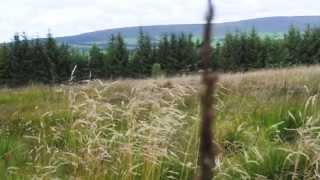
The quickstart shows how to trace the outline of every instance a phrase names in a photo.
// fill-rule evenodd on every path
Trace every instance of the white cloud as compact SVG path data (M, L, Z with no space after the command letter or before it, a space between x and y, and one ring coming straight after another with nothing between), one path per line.
M15 32L28 32L31 36L38 35L42 37L45 36L49 29L57 36L71 35L81 33L98 30L119 27L147 25L168 24L201 23L204 16L206 1L192 0L1 0L0 13L1 11L0 22L0 41L9 41ZM253 0L216 0L217 22L238 20L250 18L272 16L313 15L320 14L320 1L318 0Z

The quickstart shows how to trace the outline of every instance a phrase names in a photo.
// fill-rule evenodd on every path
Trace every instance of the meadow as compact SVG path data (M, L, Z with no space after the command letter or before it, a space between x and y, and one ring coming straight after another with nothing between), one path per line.
M0 93L0 179L104 179L109 180L194 179L198 173L199 117L200 113L199 102L199 93L201 92L200 75L191 75L178 77L136 80L126 79L114 81L93 81L85 85L61 85L57 86L31 85L18 89L1 88ZM220 152L215 171L215 179L320 179L320 173L320 108L319 104L320 82L320 66L309 66L284 69L262 70L245 73L221 74L218 87L215 110L217 114L214 131L217 144Z

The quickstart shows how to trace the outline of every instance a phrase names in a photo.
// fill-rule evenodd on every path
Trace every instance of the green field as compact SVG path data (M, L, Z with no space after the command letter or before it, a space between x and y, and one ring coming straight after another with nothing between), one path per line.
M95 81L85 85L64 85L52 87L36 85L18 89L10 89L4 88L0 90L0 179L120 179L128 180L139 179L194 179L197 173L199 109L199 75L181 77L139 80L122 80L110 82ZM220 151L214 179L319 179L320 123L319 93L320 87L320 66L314 66L277 70L263 70L255 72L221 75L216 100L217 123L215 129L216 138Z
M105 47L106 49L108 43L108 39L107 39L103 41L97 41L89 42L82 44L71 44L72 47L76 49L87 51L89 51L92 46L94 45L98 45L101 49L105 50ZM284 33L278 32L280 33L274 33L260 32L259 35L262 38L268 37L276 39L280 39L283 38ZM124 38L125 42L129 49L134 49L138 45L136 36L133 38ZM216 40L211 44L222 43L223 43L224 37L220 36L222 37L216 37ZM152 42L154 43L158 43L160 41L161 37L162 36L153 36L152 38ZM194 35L193 40L196 44L196 41L202 39L202 37L200 36L195 36Z

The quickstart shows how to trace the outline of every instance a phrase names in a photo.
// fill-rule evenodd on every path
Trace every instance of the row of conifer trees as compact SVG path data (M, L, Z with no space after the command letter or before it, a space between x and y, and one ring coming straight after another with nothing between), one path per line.
M50 83L60 83L71 79L76 80L99 78L106 79L124 77L136 78L147 77L154 75L165 74L171 75L198 71L201 67L199 59L199 50L201 45L200 41L191 35L179 34L163 35L159 41L152 40L149 36L141 31L137 40L138 44L136 48L132 50L128 49L123 37L119 34L110 38L106 49L101 49L97 45L93 45L89 52L82 52L63 44L58 44L53 37L49 34L47 39L28 39L26 35L15 35L11 43L2 44L0 48L0 84L17 85L23 85L31 82ZM249 32L243 32L227 33L223 40L218 42L213 43L212 69L223 71L246 71L252 69L271 67L284 67L292 65L309 64L315 64L320 62L320 28L312 28L309 26L302 32L293 26L282 38L275 38L267 36L262 37L253 29Z

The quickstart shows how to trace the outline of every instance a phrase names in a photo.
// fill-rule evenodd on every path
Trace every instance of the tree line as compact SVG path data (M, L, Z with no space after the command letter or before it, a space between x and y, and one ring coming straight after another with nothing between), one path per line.
M286 34L281 39L271 38L269 35L263 38L259 36L257 32L253 29L248 33L236 33L232 34L228 33L225 37L223 43L218 43L215 47L215 53L213 54L215 61L213 61L213 68L221 69L225 71L246 71L252 69L262 68L283 67L294 65L308 65L315 64L320 62L320 28L311 28L309 25L302 33L299 29L292 26Z
M38 82L48 84L59 83L70 80L96 79L94 78L106 79L124 77L140 78L163 74L172 75L179 73L195 72L202 68L199 62L201 42L195 38L190 34L164 34L156 44L150 36L141 30L137 39L137 47L133 50L129 50L126 45L124 38L119 34L111 36L106 49L102 49L94 44L88 52L82 52L71 47L65 44L58 44L50 33L46 39L28 39L25 34L20 35L16 34L11 43L2 44L0 48L0 84L17 85L23 85L32 82ZM320 59L320 28L312 28L309 26L302 32L293 26L282 38L260 37L254 28L249 32L243 32L227 33L221 42L214 43L213 50L211 68L220 71L246 71L252 69L271 67L284 67L294 65L319 63Z

